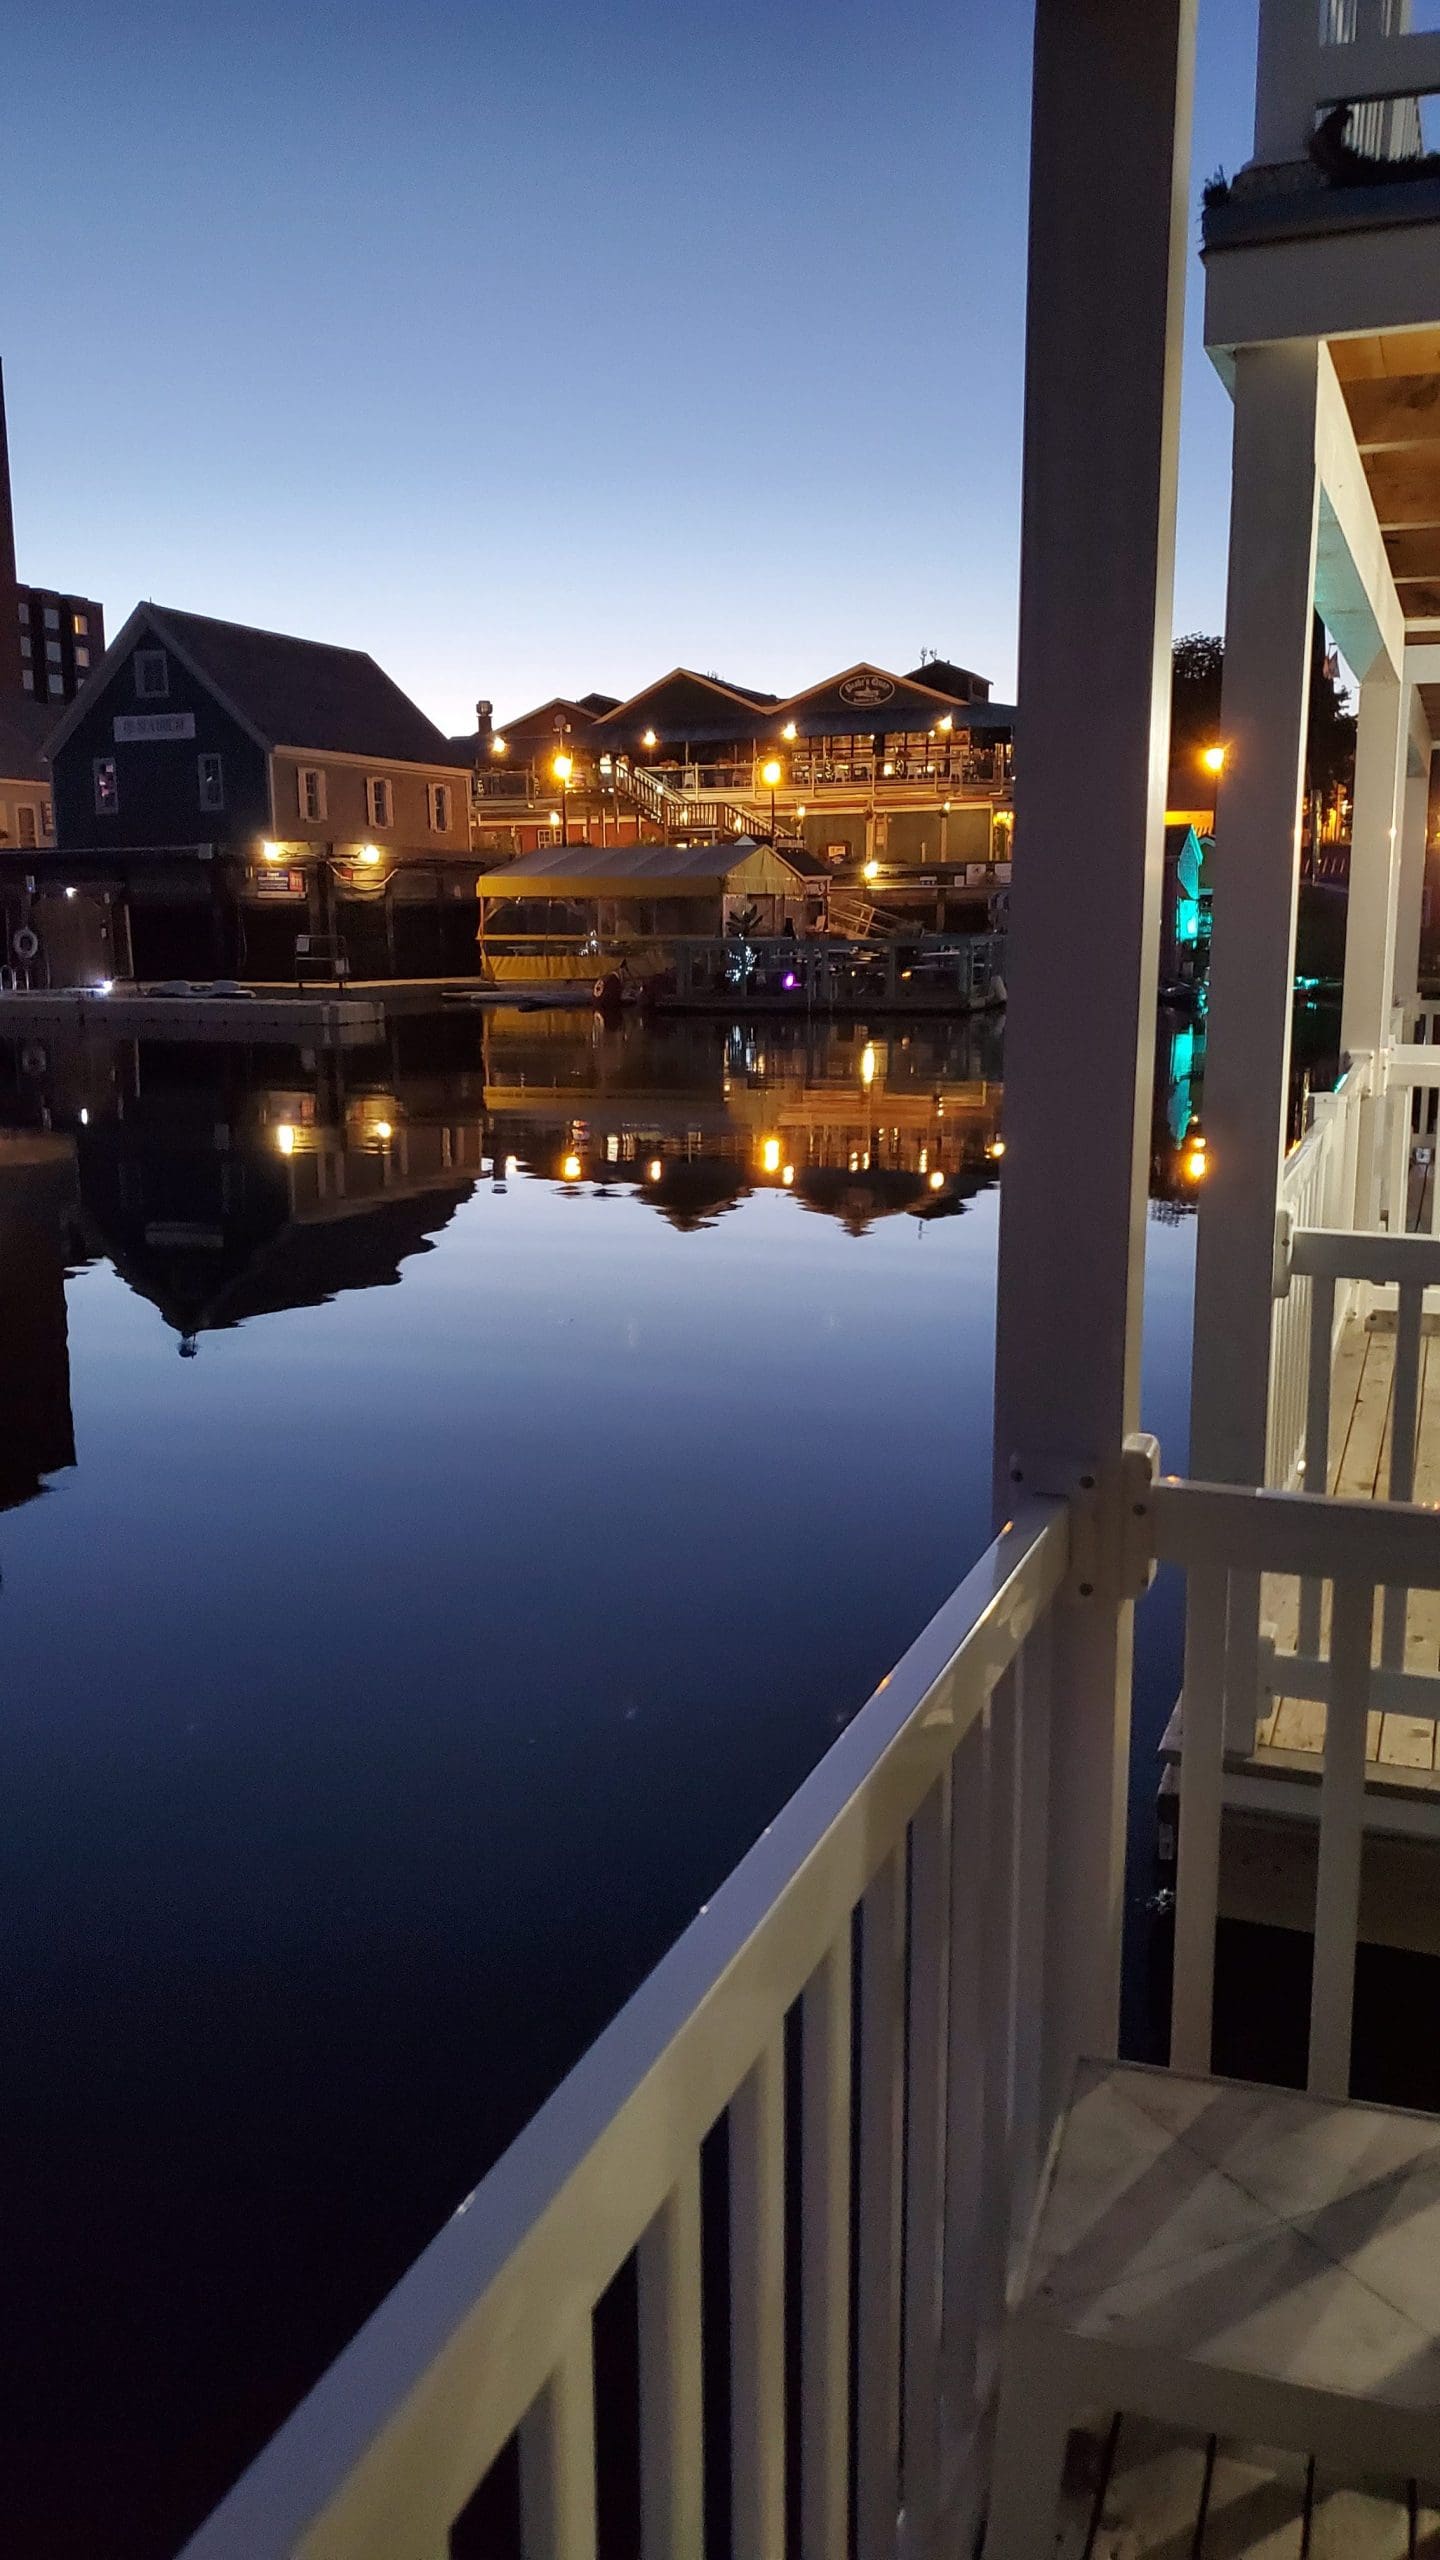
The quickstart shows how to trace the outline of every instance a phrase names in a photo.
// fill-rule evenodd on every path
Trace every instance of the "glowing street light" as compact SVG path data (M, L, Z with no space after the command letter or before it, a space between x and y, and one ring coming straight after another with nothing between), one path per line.
M1201 761L1205 769L1213 775L1218 776L1223 772L1226 760L1226 750L1223 744L1215 743L1202 750Z
M770 836L773 843L776 832L776 790L783 777L783 766L777 758L769 758L760 766L759 779L770 793Z
M794 742L797 737L797 724L791 719L783 727L781 733L782 738L788 742Z
M872 883L879 875L880 866L877 860L871 858L866 861L862 868L862 876L867 883Z
M648 750L653 750L658 743L657 736L653 728L649 728L643 733L641 741L642 747Z
M503 757L508 751L508 742L504 736L497 733L490 739L489 750L492 756Z
M568 846L568 793L575 760L568 751L560 750L553 755L551 762L551 772L561 789L561 838L562 848Z

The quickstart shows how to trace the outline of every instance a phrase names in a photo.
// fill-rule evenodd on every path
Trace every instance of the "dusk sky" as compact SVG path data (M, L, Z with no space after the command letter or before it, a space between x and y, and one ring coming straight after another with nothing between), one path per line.
M477 694L507 718L554 692L626 691L677 661L782 691L865 656L908 668L926 646L983 670L1006 697L1014 682L1030 8L1020 0L791 1L618 0L326 5L78 3L15 16L7 33L9 90L24 103L24 149L7 155L11 236L31 245L8 265L0 302L21 577L99 596L113 632L140 597L369 648L444 728L467 727ZM1223 608L1228 405L1199 348L1200 268L1191 262L1177 629L1218 628ZM1248 154L1256 0L1203 0L1193 186Z

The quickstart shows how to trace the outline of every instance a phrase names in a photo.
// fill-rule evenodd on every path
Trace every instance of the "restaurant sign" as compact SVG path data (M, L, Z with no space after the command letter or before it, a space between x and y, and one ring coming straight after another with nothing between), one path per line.
M114 743L160 742L178 740L193 740L195 736L195 716L193 711L136 715L116 715L113 724Z
M860 708L873 708L888 702L894 695L896 688L892 679L866 670L848 677L838 687L839 699L848 706Z

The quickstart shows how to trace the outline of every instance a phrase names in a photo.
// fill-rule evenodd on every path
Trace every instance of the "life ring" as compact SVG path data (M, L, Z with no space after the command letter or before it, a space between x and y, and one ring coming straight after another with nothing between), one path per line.
M44 1044L37 1041L28 1041L22 1047L20 1053L20 1064L22 1072L28 1076L41 1076L48 1070L48 1053Z
M595 980L592 991L594 1000L597 1005L605 1000L609 980L603 976Z
M12 939L12 948L17 957L28 962L37 956L40 948L39 937L31 926L23 925L14 932Z

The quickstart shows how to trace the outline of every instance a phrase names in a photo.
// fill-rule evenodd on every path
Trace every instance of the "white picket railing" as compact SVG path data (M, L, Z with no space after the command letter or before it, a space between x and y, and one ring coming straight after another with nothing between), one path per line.
M1311 1328L1310 1281L1293 1270L1289 1249L1290 1236L1302 1228L1350 1229L1356 1222L1357 1201L1373 1141L1373 1072L1369 1059L1361 1059L1348 1069L1333 1093L1313 1099L1311 1128L1286 1159L1280 1179L1265 1481L1274 1487L1294 1483L1303 1452ZM1350 1293L1343 1287L1337 1294L1333 1320L1336 1332L1348 1309Z
M1155 1555L1187 1569L1187 1602L1171 2061L1178 2070L1210 2071L1227 1689L1236 1656L1228 1625L1232 1582L1246 1589L1261 1572L1332 1586L1333 1600L1325 1675L1327 1717L1322 1779L1308 2083L1319 2095L1347 2095L1364 1822L1367 1715L1389 1695L1395 1677L1372 1664L1375 1599L1382 1588L1440 1590L1440 1518L1426 1507L1384 1502L1313 1500L1300 1494L1162 1481L1151 1489ZM1275 1674L1289 1693L1302 1675L1281 1655Z
M597 2457L592 2316L627 2259L639 2270L639 2402L625 2423L640 2452L642 2560L672 2560L702 2550L705 2458L716 2459L714 2413L704 2409L703 2325L728 2316L731 2395L727 2445L735 2560L773 2560L785 2547L787 2482L797 2483L802 2560L837 2560L853 2536L865 2555L904 2548L920 2560L969 2548L982 2494L977 2425L991 2383L1011 2242L1023 2225L1048 2133L1039 2092L1053 2083L1040 1971L1047 1863L1048 1613L1066 1568L1070 1533L1062 1505L1035 1503L997 1540L713 1900L187 2547L192 2560L439 2560L468 2498L518 2432L526 2560L594 2560ZM728 2281L716 2306L702 2266L701 2144L723 2116L729 2145ZM799 2135L787 2142L786 2017L800 2002ZM787 2321L796 2312L800 2339L799 2447L786 2448ZM798 2265L786 2251L787 2201L799 2211Z
M1348 137L1355 148L1381 158L1404 158L1423 150L1418 98L1440 91L1440 32L1414 30L1410 0L1262 0L1258 64L1255 157L1261 163L1281 163L1304 157L1319 113L1342 101L1354 108Z

